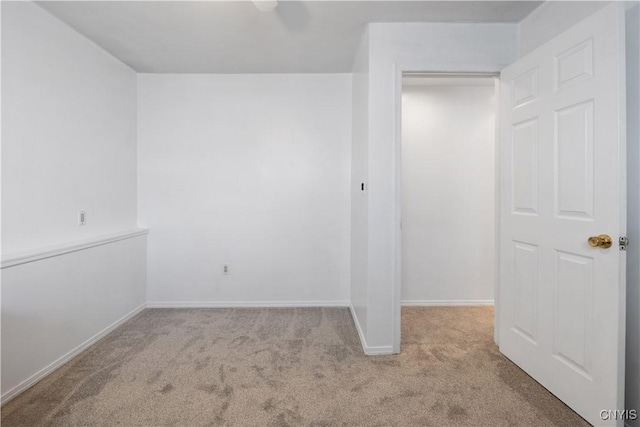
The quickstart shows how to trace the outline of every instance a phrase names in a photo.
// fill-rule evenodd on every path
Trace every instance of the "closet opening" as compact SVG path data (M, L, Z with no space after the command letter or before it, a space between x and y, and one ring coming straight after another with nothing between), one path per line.
M471 343L492 345L494 340L494 301L497 294L498 266L497 244L498 216L497 121L499 81L496 74L456 74L402 73L401 125L401 195L400 208L401 230L400 256L401 288L400 295L401 347L418 344L425 351L438 357L446 357Z

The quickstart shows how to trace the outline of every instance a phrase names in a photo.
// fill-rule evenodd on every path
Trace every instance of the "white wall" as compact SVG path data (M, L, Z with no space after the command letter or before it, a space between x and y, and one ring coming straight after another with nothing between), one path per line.
M351 178L351 287L350 300L357 326L362 340L366 334L366 322L358 322L357 319L367 319L368 249L368 202L367 198L368 176L368 157L367 153L369 116L369 101L368 97L369 83L369 57L368 30L365 29L352 67L352 137Z
M638 171L640 167L640 146L639 137L640 95L639 34L639 7L637 2L628 2L626 15L627 107L628 177L628 195L627 232L630 242L627 254L627 309L626 368L626 408L640 410L640 314L640 248L632 242L640 242L640 176ZM522 56L564 31L610 2L547 2L520 23L520 46ZM640 426L640 420L628 420L629 425Z
M495 276L495 95L493 78L488 78L485 85L468 85L463 78L457 83L438 84L441 79L431 79L431 84L403 86L402 109L402 304L493 303ZM407 80L415 85L416 78Z
M550 40L560 33L581 21L606 5L610 3L609 1L548 1L539 7L519 23L519 44L520 56L528 53L537 47Z
M149 228L148 299L152 305L299 304L347 304L349 299L351 119L351 75L150 75L141 74L138 81L140 223ZM230 275L222 275L222 265L230 264Z
M3 402L20 392L125 318L138 310L145 300L145 266L146 238L142 235L86 249L105 237L136 229L136 76L133 71L30 2L2 2L2 309L2 376L1 390ZM81 227L76 223L79 208L88 211L88 224ZM7 260L30 255L30 262L10 266ZM67 249L54 256L45 252L53 247Z
M626 363L626 408L640 410L640 6L637 2L635 7L628 10L626 14L627 70L627 96L628 180L628 226L627 230L630 243L627 254L627 318ZM640 426L640 420L629 420L629 425Z
M2 363L1 386L3 401L19 393L103 335L103 331L109 330L144 307L145 299L146 263L146 235L115 242L2 269L2 317L1 321L2 349L1 359Z
M357 318L356 323L366 323L365 345L371 353L390 353L399 349L399 329L400 259L400 218L398 205L401 196L399 171L400 143L396 142L400 93L400 69L411 71L498 71L517 57L517 26L510 24L370 24L369 29L369 87L368 91L369 117L367 148L368 170L368 265L366 319Z
M31 2L2 2L3 13L2 30L2 122L2 227L3 253L10 253L113 232L136 226L136 73ZM78 227L78 212L81 208L87 212L87 225Z

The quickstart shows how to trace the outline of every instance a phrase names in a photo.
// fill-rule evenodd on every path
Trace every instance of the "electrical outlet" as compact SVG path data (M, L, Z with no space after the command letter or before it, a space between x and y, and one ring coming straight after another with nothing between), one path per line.
M78 213L78 225L81 226L82 226L86 225L86 213L84 210L80 210Z
M223 267L223 274L225 275L229 275L230 271L229 264L224 264Z

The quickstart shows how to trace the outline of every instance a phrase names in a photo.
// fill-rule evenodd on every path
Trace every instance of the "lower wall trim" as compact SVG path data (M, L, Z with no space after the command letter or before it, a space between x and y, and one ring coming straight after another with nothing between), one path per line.
M338 300L334 301L151 301L146 304L146 308L240 308L244 307L249 308L253 307L256 308L265 307L281 308L310 307L349 307L349 301Z
M394 354L392 346L368 346L360 324L353 305L349 304L350 311L363 349L364 354L369 356L384 355L390 355Z
M402 300L401 303L402 306L487 306L494 305L494 300Z
M146 304L142 304L101 331L47 366L24 381L2 395L0 401L2 406L43 379L57 369L101 339L124 323L138 314L146 308Z
M91 237L86 239L72 242L67 242L43 248L38 248L2 256L1 267L3 269L41 260L83 250L116 242L122 240L128 239L148 234L148 229L139 227L134 229L103 235Z

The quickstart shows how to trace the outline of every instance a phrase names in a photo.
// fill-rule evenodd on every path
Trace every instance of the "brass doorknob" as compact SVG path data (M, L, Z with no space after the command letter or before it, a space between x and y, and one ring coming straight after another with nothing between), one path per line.
M611 247L613 242L611 237L606 234L602 234L598 236L593 236L589 237L588 242L588 244L592 247L600 247L606 249Z

